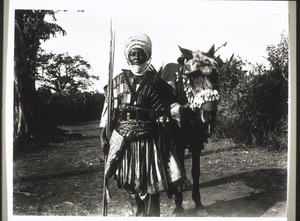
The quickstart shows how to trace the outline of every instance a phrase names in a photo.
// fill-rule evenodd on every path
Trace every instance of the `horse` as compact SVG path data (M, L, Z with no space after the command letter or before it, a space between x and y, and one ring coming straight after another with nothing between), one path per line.
M187 149L191 152L192 158L192 166L191 171L193 184L192 185L192 198L195 203L195 211L206 210L201 201L201 197L199 188L200 168L200 158L201 152L204 148L204 143L207 143L211 131L215 123L217 108L219 98L218 89L218 73L220 57L215 58L215 49L213 45L208 52L194 51L179 47L182 54L177 60L177 63L169 63L160 69L160 76L171 85L175 91L178 103L172 107L171 112L172 117L176 120L178 126L172 126L172 133L175 145L175 150L184 174L186 174L184 163L185 150ZM180 213L184 211L182 206L183 198L182 192L186 187L182 187L175 190L175 205L174 213ZM185 186L190 185L189 179L186 179Z

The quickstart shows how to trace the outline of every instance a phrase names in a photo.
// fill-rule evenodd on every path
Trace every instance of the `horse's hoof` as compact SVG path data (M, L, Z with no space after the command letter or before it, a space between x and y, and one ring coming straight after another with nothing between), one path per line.
M198 216L207 216L208 214L206 210L202 204L202 208L200 205L200 207L196 207L195 210L195 215Z
M201 202L201 201L197 203L196 202L195 210L201 210L205 209L205 208Z

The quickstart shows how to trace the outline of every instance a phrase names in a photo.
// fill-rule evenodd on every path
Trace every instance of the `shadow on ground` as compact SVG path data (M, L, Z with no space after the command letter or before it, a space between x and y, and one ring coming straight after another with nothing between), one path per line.
M278 191L273 190L269 191L266 190L258 193L254 193L247 196L236 199L230 200L216 200L216 202L210 205L205 207L207 214L206 216L211 217L259 217L264 215L271 208L276 204L286 200L286 191L282 190ZM189 208L181 214L176 216L188 217L191 216L201 216L193 208Z
M237 174L231 175L233 176L224 177L210 181L205 182L200 184L200 187L209 187L216 186L221 184L239 181L243 181L247 186L256 189L261 189L265 190L276 189L286 189L287 179L287 170L274 168L275 169L262 169L244 172ZM191 189L191 185L189 188Z
M274 206L278 203L286 201L286 183L287 171L283 169L260 169L241 173L230 176L212 180L200 184L200 189L208 188L208 194L213 187L221 187L227 185L234 185L241 182L251 190L248 194L242 197L233 199L226 200L226 197L219 195L221 200L215 199L213 203L205 207L208 216L213 217L259 217L265 214ZM202 216L192 208L190 208L185 210L182 214L177 214L177 216L187 217L190 216ZM187 189L190 193L192 189L192 185L191 184ZM229 190L228 189L223 191L225 192Z

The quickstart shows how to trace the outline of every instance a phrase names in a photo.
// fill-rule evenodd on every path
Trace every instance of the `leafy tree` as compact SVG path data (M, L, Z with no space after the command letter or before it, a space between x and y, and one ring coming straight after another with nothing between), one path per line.
M224 62L220 69L219 80L220 88L220 92L224 94L225 95L231 95L233 89L237 87L242 79L246 76L247 71L243 70L243 69L246 64L239 56L234 56L234 54L232 54L232 56Z
M61 54L46 53L42 51L38 55L37 61L38 73L36 76L37 82L40 86L45 88L50 89L60 94L65 93L73 94L79 91L83 91L93 84L92 79L98 80L98 76L90 75L88 72L90 68L90 64L81 57L77 55L73 57L67 53Z
M15 141L18 142L18 140L33 134L38 131L47 124L46 119L43 115L43 105L37 94L35 86L37 52L40 46L40 42L41 40L45 41L56 36L57 33L64 35L66 34L65 30L57 24L45 21L45 16L50 16L54 21L56 20L55 15L57 12L49 10L15 10L15 47L14 60L15 64L14 75L15 103Z
M266 50L267 50L268 56L267 60L269 61L271 69L271 71L278 75L279 78L282 78L283 82L288 83L288 61L289 63L288 55L289 45L289 41L287 36L283 34L281 34L281 39L278 45L269 45Z

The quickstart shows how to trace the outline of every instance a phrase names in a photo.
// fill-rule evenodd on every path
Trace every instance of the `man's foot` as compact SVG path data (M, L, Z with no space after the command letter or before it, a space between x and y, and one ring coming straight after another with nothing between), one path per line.
M143 217L144 216L144 212L142 211L137 211L135 215L137 217Z
M183 207L182 206L178 206L174 209L173 213L176 214L183 213L184 211Z
M183 212L184 214L184 210L182 206L178 206L174 209L173 214L174 217L178 217L182 216Z
M145 206L145 202L137 195L139 194L135 194L135 195L136 211L135 216L144 216Z
M184 183L182 183L177 187L178 191L182 192L187 190L188 186L192 185L190 180L187 179L187 178L182 182Z

